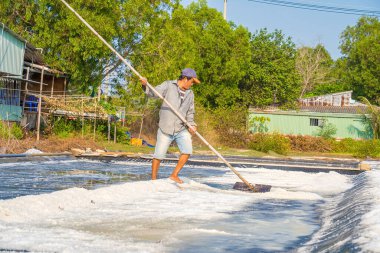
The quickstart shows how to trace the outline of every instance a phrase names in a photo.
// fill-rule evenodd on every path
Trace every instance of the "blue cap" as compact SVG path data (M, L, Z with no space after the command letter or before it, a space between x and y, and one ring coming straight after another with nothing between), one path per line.
M182 70L181 75L186 77L193 78L193 81L198 84L201 82L197 79L197 76L195 70L190 68L186 68Z

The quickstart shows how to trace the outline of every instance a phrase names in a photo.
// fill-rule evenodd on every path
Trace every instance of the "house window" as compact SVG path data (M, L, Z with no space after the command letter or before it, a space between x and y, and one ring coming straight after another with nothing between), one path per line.
M321 119L314 118L310 118L310 126L322 126L323 124L323 120Z

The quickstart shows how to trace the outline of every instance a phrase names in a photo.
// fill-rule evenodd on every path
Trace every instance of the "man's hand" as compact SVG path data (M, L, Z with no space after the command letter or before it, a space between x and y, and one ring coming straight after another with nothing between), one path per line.
M140 78L141 84L144 86L146 86L147 82L147 79L145 77L141 77L143 78Z
M189 131L193 136L197 130L197 127L196 126L192 126L188 128Z

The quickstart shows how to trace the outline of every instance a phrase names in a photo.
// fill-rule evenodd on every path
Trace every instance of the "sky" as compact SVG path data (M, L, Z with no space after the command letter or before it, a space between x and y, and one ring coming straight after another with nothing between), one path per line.
M340 36L347 26L354 26L360 17L358 15L327 12L301 9L272 5L245 0L227 0L227 20L239 25L246 27L252 33L263 28L267 28L268 32L272 32L276 29L281 30L285 36L289 36L297 46L308 46L313 47L320 43L324 46L334 60L342 56L339 48L340 40ZM284 0L290 2L354 9L376 11L380 11L380 0ZM209 6L223 12L224 0L207 0ZM193 0L183 0L182 4L186 6Z

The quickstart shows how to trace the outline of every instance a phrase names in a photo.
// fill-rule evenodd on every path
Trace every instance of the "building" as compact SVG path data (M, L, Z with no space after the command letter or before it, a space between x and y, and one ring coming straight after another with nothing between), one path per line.
M332 137L339 138L368 139L372 138L372 132L369 127L368 121L364 115L367 113L367 107L364 105L355 101L351 98L352 91L348 91L303 99L299 101L300 105L297 110L282 110L277 107L269 107L264 109L256 108L249 109L249 130L252 132L277 132L289 135L303 135L316 136L321 128L328 123L333 125L336 129L336 134Z
M1 120L17 122L20 122L29 129L34 129L36 126L38 111L39 96L45 95L60 95L65 96L67 92L68 79L68 75L60 71L52 69L45 65L42 58L41 49L36 48L4 25L0 23L0 114ZM41 108L46 111L42 101Z

